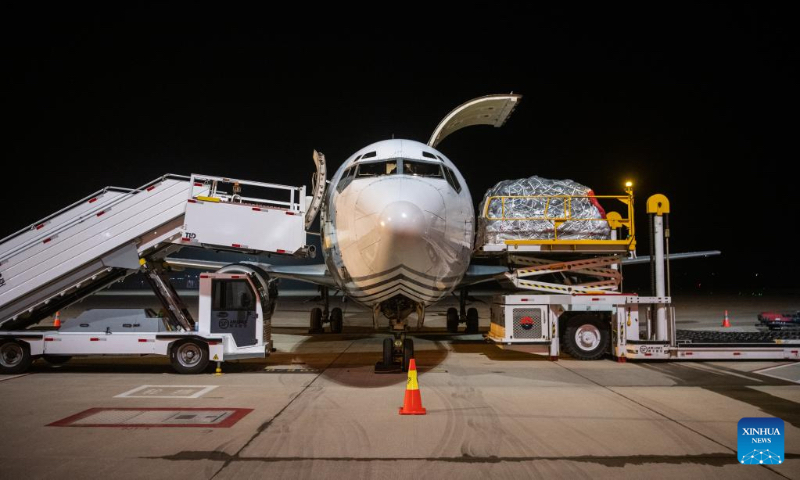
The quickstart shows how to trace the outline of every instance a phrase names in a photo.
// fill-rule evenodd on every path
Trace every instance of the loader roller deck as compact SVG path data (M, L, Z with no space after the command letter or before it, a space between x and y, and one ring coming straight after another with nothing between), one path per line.
M734 332L712 331L690 330L676 330L676 336L678 345L689 345L696 346L707 345L711 346L716 345L724 345L729 346L733 344L747 346L757 346L782 344L784 340L800 341L800 330L794 331L747 332Z

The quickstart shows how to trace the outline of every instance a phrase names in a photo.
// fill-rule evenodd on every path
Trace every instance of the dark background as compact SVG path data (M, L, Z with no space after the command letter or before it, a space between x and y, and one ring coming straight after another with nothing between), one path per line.
M477 127L453 134L438 147L455 162L467 180L476 204L496 181L533 175L577 180L601 194L621 194L624 180L634 180L640 233L647 231L644 201L652 193L664 193L672 200L672 252L721 249L723 257L674 263L675 288L696 291L726 288L749 292L799 286L798 230L795 132L797 41L789 12L774 8L695 5L690 8L616 7L541 9L512 4L491 4L439 13L397 5L393 12L327 10L302 5L295 11L226 11L164 6L116 11L49 9L42 5L6 11L3 22L4 203L0 236L8 234L107 185L137 187L165 173L203 173L294 185L309 184L313 172L312 149L324 151L333 169L363 145L393 136L425 141L441 118L460 103L483 94L515 92L525 95L521 105L503 129ZM640 239L640 254L647 254L647 240Z

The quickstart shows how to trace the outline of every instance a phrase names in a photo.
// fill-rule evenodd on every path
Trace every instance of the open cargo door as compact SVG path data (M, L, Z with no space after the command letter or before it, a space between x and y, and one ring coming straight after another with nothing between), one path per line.
M521 101L522 95L516 94L496 94L473 99L452 110L439 124L427 144L435 148L445 138L456 131L469 126L478 125L489 125L500 128L507 120L516 106Z

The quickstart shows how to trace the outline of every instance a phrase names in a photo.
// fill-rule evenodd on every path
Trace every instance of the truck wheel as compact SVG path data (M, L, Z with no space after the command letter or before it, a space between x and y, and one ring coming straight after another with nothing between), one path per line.
M414 356L414 344L412 339L405 339L403 346L403 363L402 367L403 371L408 371L410 361Z
M59 365L67 363L72 357L71 356L57 355L44 355L43 358L46 362L52 365Z
M469 308L467 312L466 327L466 332L471 334L478 333L479 321L479 317L478 312L476 308Z
M204 371L209 362L208 348L206 344L195 340L183 340L173 346L170 352L170 360L173 367L178 373L185 374L195 374Z
M343 314L342 309L337 307L338 308L333 308L330 314L330 319L331 333L341 333L343 329Z
M605 323L593 316L582 315L569 320L563 334L561 342L566 352L575 359L584 360L596 360L601 358L608 352L610 341L608 327Z
M9 374L16 374L26 372L32 362L32 358L30 354L30 349L27 343L12 340L0 343L0 373Z
M322 309L317 307L312 309L310 313L310 328L309 333L318 333L322 331Z
M457 309L450 307L452 308L448 308L446 316L447 331L450 333L458 333L459 317Z

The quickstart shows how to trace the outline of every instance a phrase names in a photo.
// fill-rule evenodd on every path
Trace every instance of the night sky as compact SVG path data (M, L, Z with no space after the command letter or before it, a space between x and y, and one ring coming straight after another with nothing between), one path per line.
M799 286L797 175L789 172L797 160L795 139L798 44L790 12L749 7L705 6L682 9L583 8L543 10L489 3L482 7L441 16L409 8L390 15L367 10L343 24L335 19L349 14L340 10L284 12L196 10L163 7L113 12L35 9L6 11L3 21L4 198L2 237L107 185L137 187L165 173L203 173L294 185L309 184L313 172L312 149L324 151L333 169L366 144L392 137L426 141L441 118L460 103L483 94L516 92L525 98L504 128L475 127L453 134L438 147L460 167L476 203L496 181L533 175L577 180L601 194L621 194L624 180L634 180L640 233L647 231L644 200L655 192L672 199L672 252L722 249L722 258L674 263L676 289L740 288L749 291ZM640 254L647 254L647 240L640 239Z

